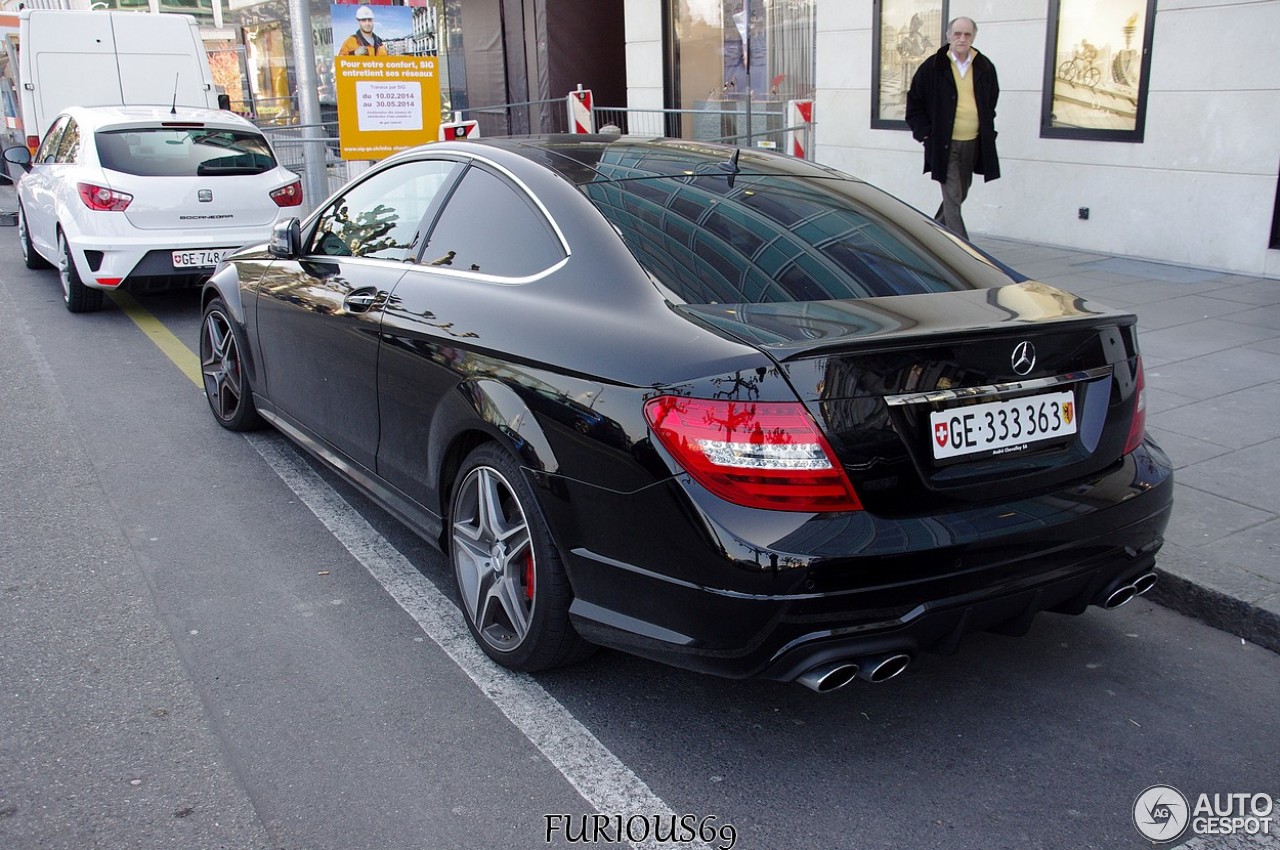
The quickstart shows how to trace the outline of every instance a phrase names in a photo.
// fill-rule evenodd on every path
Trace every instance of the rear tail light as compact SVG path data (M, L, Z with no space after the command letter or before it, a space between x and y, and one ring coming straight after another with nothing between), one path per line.
M1136 383L1134 395L1134 411L1127 440L1124 451L1126 455L1133 451L1143 442L1145 432L1146 401L1144 372L1140 354L1136 363Z
M26 144L33 158L40 144L40 137L38 136L30 135L26 137Z
M277 206L282 208L298 206L302 203L303 197L302 186L300 180L296 180L288 185L270 192L270 196Z
M648 401L643 409L654 434L681 467L710 492L727 501L748 507L788 511L850 511L863 509L859 499L831 449L803 405L797 402L745 402L662 396Z
M125 211L133 199L133 195L115 191L107 187L86 183L78 183L77 188L80 196L85 205L94 210L101 211Z

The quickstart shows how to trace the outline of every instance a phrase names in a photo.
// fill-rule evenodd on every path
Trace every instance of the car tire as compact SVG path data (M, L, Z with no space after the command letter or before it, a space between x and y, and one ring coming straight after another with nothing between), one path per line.
M89 287L82 282L74 262L65 234L59 231L58 237L59 259L58 271L63 290L65 304L68 310L73 313L95 312L103 307L103 290Z
M243 346L239 331L222 299L216 297L208 305L203 314L199 351L203 384L207 401L215 418L222 427L232 431L248 431L263 427L265 423L257 411L243 365Z
M562 666L582 660L596 649L580 637L568 619L572 593L564 567L530 488L514 458L494 443L485 444L473 450L464 462L453 488L449 514L449 554L463 613L473 636L487 655L503 667L520 672L533 672Z
M19 203L17 211L17 221L19 242L26 268L35 270L51 268L51 264L37 252L31 240L24 208Z

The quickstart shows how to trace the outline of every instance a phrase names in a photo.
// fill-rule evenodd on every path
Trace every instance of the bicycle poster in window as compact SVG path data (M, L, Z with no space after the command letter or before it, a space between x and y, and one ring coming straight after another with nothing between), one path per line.
M1143 142L1143 136L1156 0L1050 0L1041 124L1041 137Z
M875 0L873 20L875 37L873 41L872 129L909 129L905 120L907 92L913 75L923 60L939 49L945 40L944 33L947 21L947 0Z

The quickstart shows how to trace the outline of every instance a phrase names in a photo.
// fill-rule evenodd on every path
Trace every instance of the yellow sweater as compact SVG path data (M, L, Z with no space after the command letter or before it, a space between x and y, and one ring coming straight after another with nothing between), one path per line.
M979 119L973 85L974 69L971 63L968 73L962 76L954 59L950 63L958 95L952 139L958 141L965 141L977 138L979 130Z

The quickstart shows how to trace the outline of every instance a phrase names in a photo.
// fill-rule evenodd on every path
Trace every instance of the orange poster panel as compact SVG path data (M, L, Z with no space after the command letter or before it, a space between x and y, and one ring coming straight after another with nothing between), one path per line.
M440 86L437 71L438 57L400 56L339 56L334 59L341 153L343 160L378 160L410 147L436 140L441 116Z

